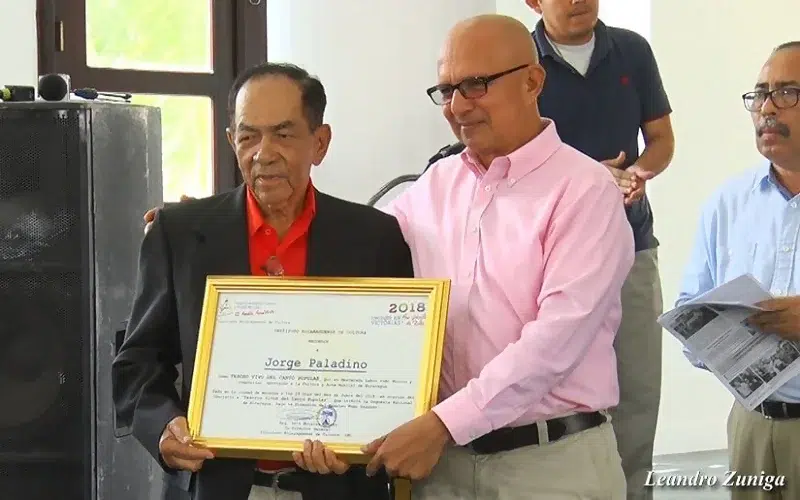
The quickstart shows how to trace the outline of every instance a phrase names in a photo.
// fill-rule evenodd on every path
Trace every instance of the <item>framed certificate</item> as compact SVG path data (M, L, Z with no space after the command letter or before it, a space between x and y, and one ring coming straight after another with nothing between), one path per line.
M449 280L402 278L319 278L231 277L208 277L194 368L188 415L191 436L197 443L215 451L216 456L291 460L291 452L302 450L305 439L317 439L355 464L365 459L359 448L429 410L436 401L450 288Z

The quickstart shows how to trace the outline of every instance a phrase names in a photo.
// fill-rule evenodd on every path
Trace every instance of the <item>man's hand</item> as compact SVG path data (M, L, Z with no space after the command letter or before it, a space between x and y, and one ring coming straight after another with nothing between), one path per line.
M638 179L633 173L629 172L622 168L626 157L625 153L621 151L617 158L602 161L602 164L606 166L613 176L616 182L626 199L635 190Z
M304 448L303 452L293 452L293 458L295 462L299 467L312 473L327 474L332 472L336 474L344 474L349 469L350 465L345 461L337 457L336 454L319 441L306 440L304 444Z
M185 417L180 416L173 419L167 426L162 434L159 443L159 450L164 461L170 468L195 472L202 467L204 460L214 458L213 454L210 450L193 445L189 436L188 423Z
M635 176L632 188L630 193L626 194L624 200L625 205L629 206L634 202L642 198L645 194L645 187L646 181L651 179L656 175L652 172L644 169L635 164L626 169L625 171Z
M145 223L144 231L145 235L150 229L154 220L159 207L155 207L150 209L144 214L143 218ZM180 202L196 199L185 195L181 195Z
M771 299L756 304L766 310L755 313L748 319L748 323L762 331L768 333L774 333L789 340L800 340L800 296L794 296L790 297L783 297Z
M361 450L365 453L373 456L367 466L366 471L369 476L374 475L381 466L385 467L390 476L407 478L413 480L419 480L428 476L438 462L448 442L452 439L449 432L444 424L434 412L430 411L425 414L400 426L387 435L372 442Z

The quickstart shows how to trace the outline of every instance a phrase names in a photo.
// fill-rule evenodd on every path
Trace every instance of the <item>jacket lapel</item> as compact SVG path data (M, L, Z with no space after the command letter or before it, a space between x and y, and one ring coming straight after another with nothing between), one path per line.
M204 288L207 275L250 275L248 233L246 210L246 187L243 185L218 200L218 205L210 208L207 216L198 218L193 232L197 241L198 255L197 278L201 280ZM316 214L309 228L308 247L306 270L307 276L334 276L339 271L331 255L340 253L336 245L342 236L337 234L337 228L342 228L342 222L339 218L335 199L316 190Z
M336 274L336 270L330 265L335 260L330 257L338 251L335 247L336 236L335 227L342 227L342 220L337 220L335 200L321 192L315 190L316 208L316 213L309 228L306 276L332 276Z
M248 233L245 203L246 199L246 187L243 185L220 198L216 207L211 207L206 216L199 217L196 225L193 229L198 245L199 262L198 275L204 282L207 275L250 275Z

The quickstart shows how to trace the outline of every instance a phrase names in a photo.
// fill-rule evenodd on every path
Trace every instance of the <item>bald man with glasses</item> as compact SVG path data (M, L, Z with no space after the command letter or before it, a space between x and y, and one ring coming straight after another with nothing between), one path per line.
M610 173L602 165L561 141L556 123L539 115L538 100L545 78L532 38L523 24L504 16L482 16L461 22L451 30L438 64L438 83L426 91L439 107L455 135L466 147L463 153L439 160L385 209L397 218L412 252L416 277L450 277L452 288L438 404L428 413L375 440L365 451L372 456L368 472L383 465L389 473L414 479L413 500L528 500L532 498L583 498L626 499L626 484L607 410L616 405L619 396L613 340L621 318L621 288L634 260L633 234L625 214L623 196Z
M599 163L561 141L555 122L539 115L538 98L546 76L526 26L505 16L490 15L467 19L451 29L438 66L438 83L426 91L466 149L462 154L442 159L384 209L396 219L410 248L416 277L449 278L452 282L438 403L432 410L376 439L363 450L370 458L368 474L384 469L391 475L413 479L413 500L529 500L533 498L594 498L625 500L626 484L608 411L618 403L619 394L613 341L621 319L621 289L634 261L634 236L627 221L621 193L611 173ZM315 471L336 469L337 459L330 453L316 453L297 464Z

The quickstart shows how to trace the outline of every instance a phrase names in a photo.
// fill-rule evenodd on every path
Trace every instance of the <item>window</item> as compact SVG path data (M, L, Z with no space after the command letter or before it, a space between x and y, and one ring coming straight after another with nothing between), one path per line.
M157 106L161 109L162 130L164 201L175 201L183 194L203 196L235 187L241 179L225 136L227 93L237 73L266 59L266 0L37 0L37 19L39 34L39 74L62 73L70 75L73 88L90 87L102 92L123 92L134 94L130 102Z

